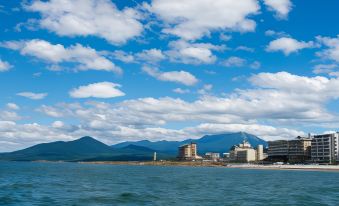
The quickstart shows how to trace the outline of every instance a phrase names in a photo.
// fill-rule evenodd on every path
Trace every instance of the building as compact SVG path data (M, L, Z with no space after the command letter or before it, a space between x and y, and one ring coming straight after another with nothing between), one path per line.
M305 138L299 136L297 139L288 141L288 160L289 162L298 163L305 162L311 159L311 145L312 139L311 137Z
M290 140L285 140L269 141L268 144L268 158L272 161L281 161L286 162L301 163L310 160L311 156L311 143L312 139L309 137L297 137L296 139Z
M268 156L269 158L282 159L286 159L287 161L288 151L288 140L278 140L276 141L268 141Z
M257 161L261 161L261 160L265 159L264 152L263 145L258 145L256 151L256 159Z
M220 153L207 152L206 154L205 152L205 159L214 161L215 162L220 160Z
M316 135L314 136L311 145L311 153L312 161L314 162L323 163L334 164L339 162L339 153L338 155L339 147L339 132L331 134Z
M189 143L191 144L187 144L180 146L179 145L178 152L178 159L183 160L191 160L202 159L197 153L197 144L195 143Z
M233 146L231 149L229 156L230 161L235 162L243 162L243 163L259 161L263 159L264 156L263 151L263 146L259 144L257 150L254 149L250 144L250 143L245 140L241 144ZM260 160L259 158L260 156Z

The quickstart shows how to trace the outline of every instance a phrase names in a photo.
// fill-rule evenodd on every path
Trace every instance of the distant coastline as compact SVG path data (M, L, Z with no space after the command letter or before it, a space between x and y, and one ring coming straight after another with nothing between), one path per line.
M106 161L108 162L102 161L97 161L93 162L77 162L83 164L96 164L119 165L130 165L141 166L145 165L152 166L177 166L200 167L219 167L226 168L249 169L273 170L291 170L314 171L330 171L339 172L339 165L275 165L271 164L267 165L253 164L238 164L230 163L232 164L227 164L220 162L198 162L167 161L155 161L157 162L149 161Z

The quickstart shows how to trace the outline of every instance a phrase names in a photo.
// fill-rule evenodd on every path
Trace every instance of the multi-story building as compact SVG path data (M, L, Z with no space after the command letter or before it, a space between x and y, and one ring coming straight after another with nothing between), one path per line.
M237 162L253 162L262 160L263 159L258 159L258 157L263 158L263 146L259 144L257 150L254 149L250 144L250 143L245 140L241 144L233 146L231 149L229 157L230 161Z
M304 162L310 159L311 157L310 153L311 143L312 139L310 137L304 138L306 137L297 137L296 139L292 140L285 140L269 141L268 144L269 145L268 150L268 158L272 160L280 161L297 162Z
M205 152L205 157L207 160L218 161L220 160L220 153L207 152L206 154Z
M264 152L263 149L264 151L263 145L258 145L256 151L256 160L260 161L266 158L264 156Z
M191 144L186 144L179 147L178 152L178 159L185 160L190 160L201 159L201 158L197 153L197 144L195 143L189 143Z
M313 162L324 163L334 164L339 162L339 153L338 155L339 147L339 132L331 134L315 135L312 141L311 148L311 154L312 160Z
M307 138L297 137L297 139L288 141L288 158L289 162L303 162L307 161L311 159L311 143L312 139L309 137Z
M288 154L288 141L286 140L278 140L274 141L268 141L268 157L285 158L287 158Z

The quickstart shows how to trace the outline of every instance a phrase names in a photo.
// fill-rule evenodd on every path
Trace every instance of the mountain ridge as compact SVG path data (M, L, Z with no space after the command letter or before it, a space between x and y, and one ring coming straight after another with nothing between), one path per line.
M153 142L148 140L143 140L132 142L134 141L129 141L116 144L111 146L114 148L120 148L130 144L146 147L159 151L161 151L173 154L177 152L177 148L181 145L186 144L190 142L195 142L198 146L198 153L203 154L206 152L220 152L218 153L228 152L232 146L241 143L245 138L249 141L251 145L255 147L259 144L263 144L265 148L267 146L267 142L260 138L254 135L244 132L236 132L234 133L226 133L210 135L206 135L198 139L186 139L182 141L172 141L162 140Z

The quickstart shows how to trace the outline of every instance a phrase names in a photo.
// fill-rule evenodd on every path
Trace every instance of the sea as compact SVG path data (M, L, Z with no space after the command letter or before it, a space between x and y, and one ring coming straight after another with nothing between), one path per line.
M136 206L140 205L181 206L217 206L230 205L234 206L261 205L301 205L306 206L317 205L339 205L339 172L309 171L264 170L205 167L169 166L115 165L69 163L10 162L9 162L0 162L0 206L9 206L13 205L24 206L36 205L41 206L79 206L86 205L93 206L111 206L121 205Z

